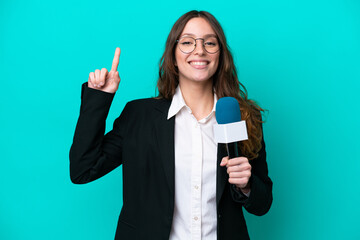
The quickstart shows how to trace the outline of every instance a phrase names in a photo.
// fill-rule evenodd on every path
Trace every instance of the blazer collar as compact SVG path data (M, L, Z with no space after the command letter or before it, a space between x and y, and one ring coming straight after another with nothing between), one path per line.
M174 196L175 182L175 166L174 137L175 121L175 117L168 119L167 118L168 113L171 101L162 98L156 106L156 110L160 111L159 117L155 123L155 130L156 137L158 144L158 151L160 152L161 160L163 164L165 174L170 191L173 197Z

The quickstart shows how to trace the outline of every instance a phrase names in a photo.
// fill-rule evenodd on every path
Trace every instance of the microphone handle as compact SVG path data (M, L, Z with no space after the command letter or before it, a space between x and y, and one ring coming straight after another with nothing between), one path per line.
M227 143L226 146L227 151L229 158L230 159L235 158L240 156L240 154L238 146L238 142L230 142L232 143Z

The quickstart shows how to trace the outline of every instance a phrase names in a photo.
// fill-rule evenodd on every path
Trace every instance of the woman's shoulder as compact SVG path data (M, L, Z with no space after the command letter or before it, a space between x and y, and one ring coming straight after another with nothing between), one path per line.
M149 113L155 110L158 111L163 112L167 112L170 106L171 102L171 100L163 99L165 98L141 98L143 99L138 99L130 101L126 104L125 108L129 111L140 113Z
M170 105L171 101L168 100L163 98L140 98L142 99L137 99L129 101L127 104L127 105L137 107L155 107L168 104Z

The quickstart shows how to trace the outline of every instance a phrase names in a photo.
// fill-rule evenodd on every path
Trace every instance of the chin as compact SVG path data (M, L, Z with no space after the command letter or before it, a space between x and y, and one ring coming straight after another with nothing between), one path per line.
M187 76L185 75L180 75L180 79L184 79L182 80L186 81L200 83L204 83L213 80L211 80L213 75L211 75L206 73L201 74L197 73L198 74L188 74Z
M206 75L207 76L202 76L194 77L194 81L201 82L206 82L211 80L212 76Z

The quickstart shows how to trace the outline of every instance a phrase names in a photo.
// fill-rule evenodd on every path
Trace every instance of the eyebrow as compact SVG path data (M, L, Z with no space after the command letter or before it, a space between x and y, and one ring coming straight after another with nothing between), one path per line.
M204 38L209 37L217 37L217 35L215 34L207 34L203 36ZM193 34L189 33L185 33L181 35L180 36L180 37L187 36L196 36Z

